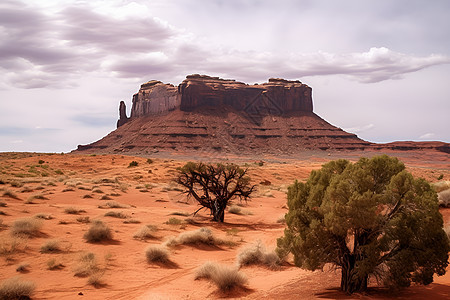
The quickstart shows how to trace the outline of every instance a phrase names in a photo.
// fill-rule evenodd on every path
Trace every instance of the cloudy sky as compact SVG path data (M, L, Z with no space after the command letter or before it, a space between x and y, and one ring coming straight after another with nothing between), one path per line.
M115 129L119 100L125 100L130 110L132 96L143 82L154 79L178 85L188 74L198 73L234 79L252 84L265 82L272 77L300 80L312 87L315 112L331 123L372 142L388 142L398 140L437 140L450 142L450 1L444 0L340 0L188 0L104 0L100 1L52 0L1 0L0 5L0 151L31 151L66 152L99 139Z

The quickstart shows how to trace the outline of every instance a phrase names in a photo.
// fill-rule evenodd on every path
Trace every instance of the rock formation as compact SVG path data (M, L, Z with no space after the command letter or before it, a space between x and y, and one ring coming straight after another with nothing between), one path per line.
M125 124L129 119L126 114L126 105L124 101L121 101L119 107L119 120L117 122L117 128Z
M132 98L131 118L127 118L125 103L120 102L118 128L102 139L92 144L78 147L79 151L140 154L161 151L178 152L230 153L240 155L256 155L260 154L281 155L289 155L308 150L355 150L372 149L376 150L421 148L416 144L374 144L361 140L354 134L348 133L328 123L313 112L312 89L299 81L290 81L282 79L270 79L267 83L251 85L239 82L201 75L190 75L177 87L157 81L150 81L141 85L140 89ZM432 148L441 151L450 151L449 144L423 145L424 149Z
M132 103L131 118L135 118L149 115L158 114L170 111L180 106L181 95L178 93L178 89L172 85L163 83L155 80L142 84L140 89L137 93L133 95Z

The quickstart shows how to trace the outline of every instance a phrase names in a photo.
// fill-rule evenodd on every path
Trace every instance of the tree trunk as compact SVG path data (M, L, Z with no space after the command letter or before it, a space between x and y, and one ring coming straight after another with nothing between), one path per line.
M367 289L368 277L367 275L360 277L356 272L354 268L355 266L355 256L346 254L343 258L344 263L343 264L342 269L341 286L341 290L347 293L347 294L351 294L355 292L362 292Z
M222 208L219 204L217 200L216 200L213 205L211 209L211 212L213 216L213 221L218 222L224 222L224 218L225 208Z

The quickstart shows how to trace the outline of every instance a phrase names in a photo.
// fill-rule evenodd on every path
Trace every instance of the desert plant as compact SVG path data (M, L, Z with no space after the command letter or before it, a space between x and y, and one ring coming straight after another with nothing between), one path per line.
M93 198L93 196L89 194L86 194L81 197L84 199Z
M437 193L444 191L448 189L450 189L450 181L440 181L432 183L433 188L435 189Z
M26 245L26 239L25 239L21 237L14 237L3 235L5 236L0 236L0 255L3 255L8 256L13 254L21 250L22 250L23 246Z
M193 245L197 244L214 245L231 244L231 242L225 241L219 238L215 237L210 229L205 227L192 231L189 231L181 233L176 237L172 237L168 239L165 243L165 245L170 246L184 245L189 244Z
M246 265L256 264L257 265L264 265L272 269L276 269L279 268L281 261L277 254L274 251L270 252L267 251L265 245L259 240L254 243L240 250L238 253L236 261L239 268Z
M190 213L188 212L184 212L176 211L178 212L173 212L169 214L171 215L182 216L186 217L190 216Z
M169 252L166 247L159 245L151 245L146 248L145 253L146 258L148 263L154 263L156 262L165 263L169 262Z
M166 224L171 225L180 225L182 224L182 220L181 220L177 218L172 217L171 219L170 217L168 221L166 221Z
M64 265L57 260L58 259L53 258L47 261L47 269L50 270L56 270L64 268Z
M233 164L222 165L221 163L216 165L190 162L181 168L178 168L179 173L176 182L186 188L185 193L197 201L201 207L199 210L203 208L209 209L214 221L223 222L225 211L229 201L233 198L238 198L241 200L247 200L256 187L250 185L250 179L247 175L247 170L242 169L238 166Z
M43 253L53 253L61 251L60 241L56 239L52 239L47 241L40 247L40 252Z
M0 201L0 207L7 207L7 203L2 201Z
M77 265L75 265L74 270L74 275L78 277L85 277L97 272L100 270L98 262L95 254L91 252L86 252L88 253L82 253L79 258L78 261Z
M28 217L29 218L25 218L19 219L14 221L11 228L10 227L11 234L16 235L35 236L39 234L42 227L42 222L40 219L36 218L32 218Z
M138 166L138 162L136 161L131 161L129 164L128 168L129 166L129 168Z
M126 219L128 216L121 212L113 211L109 211L105 213L104 216L117 218Z
M207 262L196 270L196 279L204 278L212 281L221 291L226 293L235 288L240 287L245 287L245 285L248 281L245 275L235 268L217 264L211 262Z
M89 216L80 216L82 217L78 217L76 220L77 222L82 223L90 223L90 219Z
M32 217L45 220L49 220L53 219L53 216L49 214L45 213L38 213L36 214Z
M23 272L28 272L29 270L30 264L26 263L23 263L19 264L16 268L16 272L25 273Z
M367 287L369 276L376 276L388 286L395 287L407 287L413 282L421 284L432 283L434 274L443 275L448 264L449 241L443 229L443 220L439 210L436 192L424 179L417 179L405 170L405 166L398 159L382 155L370 159L362 158L354 164L346 160L332 161L322 166L322 169L312 171L306 183L296 182L289 187L288 196L289 211L286 217L287 227L283 237L278 240L278 253L282 256L289 252L293 253L295 265L312 270L321 269L330 262L341 269L341 290L350 293L364 291Z
M11 277L13 278L6 279L0 283L0 299L4 300L25 299L29 299L33 293L35 289L35 284L32 282L23 280L18 277Z
M439 205L445 207L449 207L450 205L450 189L448 189L443 191L442 191L438 193L438 197Z
M110 202L106 202L105 206L111 208L127 208L130 206L122 204L121 204L115 201L108 201Z
M94 220L91 226L88 230L84 235L84 240L85 238L87 242L93 242L91 243L99 242L107 240L111 240L113 238L113 234L110 228L104 223L100 220Z
M155 238L154 233L157 229L155 226L151 225L143 225L139 230L134 233L133 238L143 240L149 238Z
M6 197L12 198L15 199L19 199L19 197L13 192L9 190L5 190L3 193L3 196Z
M228 210L229 213L241 215L243 214L242 211L241 207L240 207L236 205L231 205Z
M68 207L64 209L64 212L67 214L78 214L87 212L85 210L72 207Z
M99 271L92 273L88 278L88 284L89 284L97 288L105 285L104 280L103 282L104 271Z

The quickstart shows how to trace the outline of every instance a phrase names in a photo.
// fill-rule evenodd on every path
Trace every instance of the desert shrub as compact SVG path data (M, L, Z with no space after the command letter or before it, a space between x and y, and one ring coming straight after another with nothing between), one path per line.
M89 216L80 216L82 217L78 217L76 220L77 222L82 223L90 223L90 219Z
M4 300L25 299L29 299L33 293L35 289L35 284L32 282L23 280L18 277L14 277L5 280L0 283L0 299Z
M129 164L128 168L129 166L129 168L138 166L138 162L136 161L131 161Z
M30 265L27 263L23 263L19 264L16 268L16 272L25 273L23 272L28 272L29 270Z
M124 220L123 223L126 224L137 224L141 223L141 221L136 219L126 219L128 220Z
M113 211L108 211L104 216L117 218L126 219L128 216L121 212Z
M6 207L7 205L7 203L2 201L0 201L0 207Z
M94 193L104 193L103 190L102 190L99 188L95 188L91 191Z
M16 235L35 236L39 234L43 224L41 220L37 218L23 218L21 219L15 220L10 228L11 234Z
M0 237L0 255L7 255L5 256L11 255L21 250L26 243L26 240L21 237L13 237L4 235Z
M166 247L159 245L151 245L145 249L145 257L146 255L147 262L152 263L156 262L165 263L169 262L169 252Z
M196 274L196 279L204 278L210 280L223 292L228 292L233 289L239 287L245 287L245 285L248 281L245 275L235 268L217 264L212 262L208 262L197 269Z
M64 265L57 260L58 259L53 258L47 261L47 269L50 270L56 270L64 268Z
M61 191L64 192L68 192L75 191L75 188L73 187L69 187L65 188Z
M100 198L100 200L111 200L112 198L110 196L106 195L102 195Z
M53 216L49 215L51 214L43 213L38 213L33 216L33 217L38 219L49 220L53 219Z
M166 224L171 225L180 225L182 224L182 220L172 217L174 218L170 218L167 222L166 220Z
M111 208L126 208L129 206L127 205L121 204L115 201L108 201L110 202L106 202L105 206Z
M241 215L243 214L242 211L241 207L240 207L236 205L231 205L228 210L228 212L234 214Z
M147 161L148 164L152 164L154 161L150 158L148 158Z
M102 286L106 284L104 282L103 280L104 272L102 271L98 271L93 273L89 276L87 283L88 281L88 284L93 286L97 288Z
M73 207L68 207L64 209L64 212L68 214L76 214L85 213L86 211L82 209L78 209Z
M100 270L98 262L95 254L91 252L87 252L80 255L80 256L77 263L74 268L74 276L81 277L85 277L95 273L99 271Z
M439 205L445 207L449 207L450 205L450 189L448 189L443 191L442 191L438 193L438 195Z
M280 259L277 254L273 251L268 253L262 242L258 240L254 243L244 248L239 251L236 259L238 267L242 267L242 266L254 264L259 265L264 265L272 269L277 269L280 265Z
M12 198L15 199L19 199L19 197L13 192L9 190L5 190L3 193L3 196L6 197Z
M84 240L85 238L87 242L99 242L107 240L111 240L113 236L111 229L104 223L100 220L94 220L92 224L88 231L84 234Z
M279 217L276 222L281 224L285 224L286 222L285 218L285 214L284 214L280 216Z
M433 188L434 188L437 193L444 191L448 189L450 189L450 181L438 181L440 182L436 182L432 183Z
M40 252L43 253L53 253L58 252L61 250L60 241L56 239L52 239L47 241L40 247Z
M168 246L173 246L191 244L219 245L226 244L227 242L214 236L210 229L205 227L192 231L189 231L181 233L176 237L171 237L164 243Z
M93 196L89 194L86 194L81 197L84 199L93 198Z
M149 238L155 238L154 233L157 229L155 226L151 225L143 225L139 230L134 233L133 238L143 240Z
M33 199L43 200L47 200L49 199L42 194L37 194L32 196L28 199L35 200Z

